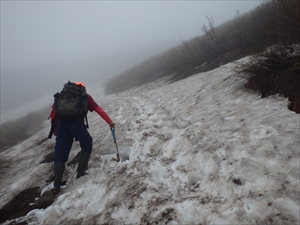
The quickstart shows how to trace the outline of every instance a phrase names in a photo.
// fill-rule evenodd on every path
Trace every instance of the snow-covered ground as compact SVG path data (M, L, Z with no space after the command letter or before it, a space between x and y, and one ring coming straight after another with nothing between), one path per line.
M116 135L122 158L130 158L119 163L112 160L115 155L115 147L108 125L95 113L89 113L90 132L94 140L94 145L87 175L76 180L76 168L68 167L64 176L69 182L62 188L62 192L52 205L45 209L31 211L21 220L25 220L30 224L210 224L299 224L300 202L299 115L287 109L288 100L278 95L262 99L258 93L246 90L242 87L246 80L233 75L231 63L208 72L198 74L174 83L167 83L166 79L158 81L117 94L103 96L103 90L96 86L88 89L94 98L108 113L116 124ZM55 142L54 138L44 142L40 141L47 136L49 129L49 121L45 121L45 128L34 136L1 154L4 158L12 160L14 165L1 179L1 207L15 195L26 188L39 186L44 187L43 192L51 188L52 184L46 186L45 181L52 171L52 163L40 164L45 155L52 151ZM81 149L76 141L71 152L70 159Z

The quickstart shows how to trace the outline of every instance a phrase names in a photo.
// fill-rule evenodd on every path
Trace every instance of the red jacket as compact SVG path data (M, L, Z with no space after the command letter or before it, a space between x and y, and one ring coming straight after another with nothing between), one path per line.
M92 97L88 94L88 111L92 112L94 111L98 113L109 125L113 123L113 122L106 112L96 103ZM51 121L55 118L56 114L56 112L52 104L52 111L50 116L51 120Z

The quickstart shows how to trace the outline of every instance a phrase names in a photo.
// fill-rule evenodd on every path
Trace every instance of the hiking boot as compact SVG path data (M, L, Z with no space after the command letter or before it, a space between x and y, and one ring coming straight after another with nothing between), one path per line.
M62 162L55 162L54 165L54 186L51 190L52 193L56 195L57 194L59 193L61 184L64 171L65 167L65 164Z
M59 193L60 189L59 190L54 188L51 189L52 194L57 195Z
M78 164L77 175L76 177L77 179L82 176L88 174L84 172L86 171L88 167L88 163L90 156L91 153L83 152L81 152L80 157Z

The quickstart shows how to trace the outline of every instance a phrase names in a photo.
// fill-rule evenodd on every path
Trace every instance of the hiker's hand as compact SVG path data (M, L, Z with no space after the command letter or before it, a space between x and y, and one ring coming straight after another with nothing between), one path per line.
M115 128L115 123L112 123L109 125L111 130L114 128Z

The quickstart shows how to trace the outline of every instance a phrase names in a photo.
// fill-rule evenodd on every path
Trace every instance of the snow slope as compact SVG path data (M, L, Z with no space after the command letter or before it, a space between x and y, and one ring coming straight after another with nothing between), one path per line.
M76 180L76 168L68 167L65 174L68 184L62 188L62 193L48 209L30 211L24 219L30 224L219 224L299 224L300 197L299 142L299 115L287 109L288 100L278 95L262 99L259 94L243 88L244 80L235 76L232 71L233 64L231 63L208 72L198 74L174 83L167 83L166 79L158 81L114 95L103 96L103 90L96 85L88 90L94 98L108 113L116 123L116 135L122 158L130 158L118 163L112 160L115 155L115 148L109 128L96 113L89 113L90 132L94 140L93 152L90 160L88 174ZM44 186L43 191L49 190L53 184L46 186L44 181L53 169L51 164L39 164L45 155L53 150L54 140L41 141L48 133L50 121L46 121L44 129L31 138L1 154L5 158L13 160L14 165L1 180L1 207L17 193L29 187ZM70 159L80 150L78 143L74 143Z

